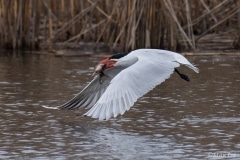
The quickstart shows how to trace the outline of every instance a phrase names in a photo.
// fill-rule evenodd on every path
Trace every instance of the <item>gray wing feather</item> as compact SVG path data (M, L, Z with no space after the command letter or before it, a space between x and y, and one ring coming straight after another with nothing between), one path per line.
M91 108L98 100L104 92L109 85L109 84L111 80L112 79L107 76L103 75L103 76L98 75L94 77L94 78L84 89L73 98L64 104L57 107L57 108L62 109L77 109L85 107L87 108Z
M151 90L156 86L166 80L173 72L175 67L179 67L179 63L175 62L166 62L163 64L158 64L146 62L143 63L140 61L128 68L128 69L121 72L115 77L111 81L109 86L104 94L100 98L96 103L85 115L90 116L94 118L105 119L107 120L112 117L116 117L119 114L123 115L125 111L129 110L132 105L136 102L138 98L142 96ZM139 74L139 71L143 71L143 74ZM150 67L154 65L156 67Z

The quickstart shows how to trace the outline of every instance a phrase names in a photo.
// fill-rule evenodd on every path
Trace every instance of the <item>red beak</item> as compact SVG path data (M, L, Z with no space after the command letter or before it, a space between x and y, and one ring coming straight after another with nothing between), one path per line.
M114 66L117 61L113 60L111 60L107 58L107 59L102 60L99 64L104 64L105 65L104 69L108 69L114 67Z

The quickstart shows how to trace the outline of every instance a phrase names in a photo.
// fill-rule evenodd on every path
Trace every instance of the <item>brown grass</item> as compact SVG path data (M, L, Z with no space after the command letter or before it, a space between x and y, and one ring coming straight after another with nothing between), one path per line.
M54 49L54 44L58 42L78 44L80 42L94 42L98 43L102 42L111 46L120 48L120 50L132 50L138 48L160 48L174 50L184 49L185 50L195 50L205 35L214 33L218 36L224 32L234 39L233 48L240 48L240 0L143 0L0 0L0 45L5 48L20 49L26 48L37 49L42 46L46 46L50 49ZM230 34L229 30L237 31Z

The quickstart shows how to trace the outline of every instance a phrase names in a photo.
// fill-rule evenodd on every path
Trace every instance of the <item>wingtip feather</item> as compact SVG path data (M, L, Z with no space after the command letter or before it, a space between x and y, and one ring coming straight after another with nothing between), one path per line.
M43 108L50 109L59 109L59 107L55 107L44 105L42 105Z

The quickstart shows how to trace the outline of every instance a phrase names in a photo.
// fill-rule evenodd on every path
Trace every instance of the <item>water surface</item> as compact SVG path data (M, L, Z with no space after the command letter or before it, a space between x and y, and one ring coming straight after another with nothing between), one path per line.
M177 74L173 74L168 80L143 97L127 112L122 116L107 121L103 121L81 116L87 111L83 109L78 111L51 110L40 107L44 105L59 105L67 101L80 91L92 78L93 67L103 58L95 57L59 57L42 55L1 53L0 58L0 141L0 159L130 159L218 159L235 159L240 158L240 87L240 57L214 56L210 57L198 56L186 57L200 69L201 73L197 74L185 67L181 67L180 71L188 75L191 79L189 83L179 78Z

